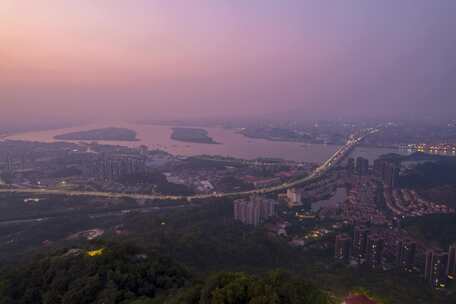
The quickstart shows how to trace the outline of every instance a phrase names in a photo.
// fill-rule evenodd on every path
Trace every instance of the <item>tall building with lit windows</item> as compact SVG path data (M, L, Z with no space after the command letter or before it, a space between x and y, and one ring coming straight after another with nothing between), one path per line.
M374 176L382 180L386 187L393 189L398 186L399 175L400 171L400 166L393 162L383 159L377 159L374 161L373 170Z
M375 235L370 235L368 236L367 245L366 251L367 263L370 268L375 270L380 269L382 269L382 262L385 242L383 238L379 236L374 234Z
M335 259L341 261L345 263L347 263L350 261L352 244L352 238L345 234L340 234L336 236L335 247Z
M357 259L361 259L365 258L366 254L367 240L369 232L369 229L363 226L358 226L354 228L353 247L353 256L357 258Z
M416 248L416 243L411 240L407 239L403 240L399 240L396 245L396 266L404 270L409 270L413 269L414 264L415 264Z
M446 271L448 278L452 279L456 279L456 242L449 247L448 256L447 269Z
M426 281L434 288L445 288L448 280L447 271L448 254L439 250L429 250L426 252L425 267L425 272L424 276Z

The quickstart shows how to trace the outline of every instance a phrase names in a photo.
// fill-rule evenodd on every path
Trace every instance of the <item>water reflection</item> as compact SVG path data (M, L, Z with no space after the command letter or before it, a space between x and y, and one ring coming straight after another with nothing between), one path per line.
M120 141L103 141L102 143L135 147L142 145L146 145L151 149L161 149L177 155L189 156L202 154L226 156L248 159L252 159L261 157L276 158L298 161L318 163L328 159L339 147L335 145L313 144L307 144L291 142L280 142L248 138L238 133L234 130L221 128L205 128L209 134L220 145L206 144L200 144L176 141L170 138L172 126L116 123L107 125L88 125L88 126L36 132L32 132L17 134L7 138L17 140L24 140L46 142L55 142L54 136L70 132L83 131L98 128L102 128L114 126L128 128L136 131L138 135L139 141L130 142ZM354 156L363 156L373 161L376 157L386 153L397 152L400 150L394 149L362 148L364 149L355 149Z

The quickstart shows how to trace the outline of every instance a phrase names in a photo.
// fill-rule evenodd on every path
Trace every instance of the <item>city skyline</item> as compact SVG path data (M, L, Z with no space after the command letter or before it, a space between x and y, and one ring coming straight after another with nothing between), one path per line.
M0 55L0 101L2 109L0 119L5 123L18 121L102 119L153 119L165 117L211 117L265 115L295 118L381 117L388 118L448 118L455 114L455 62L456 44L451 38L452 30L456 25L453 15L456 8L454 1L346 1L342 2L302 1L218 1L196 0L178 4L167 1L137 1L133 4L122 1L65 1L45 0L29 2L6 0L0 7Z

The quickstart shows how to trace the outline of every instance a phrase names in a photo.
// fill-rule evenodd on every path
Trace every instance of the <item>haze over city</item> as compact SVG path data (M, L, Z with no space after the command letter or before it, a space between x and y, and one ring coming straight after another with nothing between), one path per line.
M456 0L13 0L0 0L0 304L456 304Z
M0 6L0 119L4 125L47 120L70 121L113 119L117 120L200 117L249 117L275 115L286 118L366 118L447 119L456 113L456 41L454 37L456 2L451 0L430 1L424 0L347 1L259 0L244 1L232 0L155 1L85 0L78 1L62 0L21 1L3 0Z

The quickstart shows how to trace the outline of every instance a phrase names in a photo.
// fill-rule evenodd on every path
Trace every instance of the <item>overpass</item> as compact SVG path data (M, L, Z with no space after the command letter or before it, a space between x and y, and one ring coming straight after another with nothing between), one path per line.
M199 199L220 198L236 198L244 196L257 195L261 195L285 191L288 189L305 185L310 183L325 175L348 156L351 151L366 137L379 131L378 129L367 129L360 135L351 134L345 145L341 146L331 157L313 171L310 175L292 182L288 182L275 186L264 188L238 192L215 193L194 195L187 196L171 195L140 194L130 193L101 192L91 191L78 191L40 188L8 188L0 189L0 193L34 194L35 195L54 195L77 196L85 196L105 198L129 198L139 200L157 200L190 201Z

